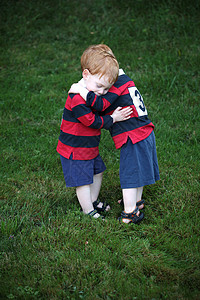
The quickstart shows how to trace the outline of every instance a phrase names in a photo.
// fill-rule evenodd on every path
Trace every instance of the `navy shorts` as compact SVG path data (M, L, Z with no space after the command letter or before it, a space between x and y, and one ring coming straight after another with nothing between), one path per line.
M120 158L120 183L122 189L131 188L136 188L155 183L156 181L160 179L159 172L157 157L156 149L156 145L154 132L152 132L147 138L135 144L134 145L129 137L126 144L121 147Z
M100 155L99 155L95 158L91 160L73 160L71 157L68 159L60 155L61 162L65 181L67 187L74 187L79 186L88 185L93 183L93 176L102 172L105 171L106 167Z

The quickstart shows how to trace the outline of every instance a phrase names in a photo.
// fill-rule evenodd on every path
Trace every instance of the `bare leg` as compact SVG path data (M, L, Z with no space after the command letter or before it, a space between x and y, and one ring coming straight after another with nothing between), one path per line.
M99 194L100 190L103 177L103 172L95 175L94 175L93 179L93 183L91 185L91 195L92 203L98 199ZM103 204L101 201L98 205L99 208L102 208ZM110 210L110 206L108 204L106 207L106 211Z
M80 186L76 188L76 192L78 200L84 213L87 214L93 210L95 210L94 209L91 198L91 185L83 185L85 186ZM96 214L95 217L97 218L99 215L100 214Z
M137 187L137 197L136 201L138 202L139 201L142 199L143 187L139 187L138 189ZM144 206L144 204L143 204L138 207L140 209L142 209Z
M127 213L131 213L136 208L137 196L139 197L140 193L138 192L138 188L131 188L129 189L124 189L122 190L124 205L124 211ZM124 219L124 221L122 222L129 223L129 220ZM138 211L137 216L139 216L140 212L139 213Z
M97 174L93 176L93 183L90 185L91 189L91 198L92 202L96 201L99 195L100 190L103 176L103 172L98 174Z
M138 187L140 188L135 188L137 189L136 198L136 202L140 201L142 199L143 187ZM123 191L122 189L123 197L124 199L124 192L126 196L127 194L128 193L132 193L132 192L127 190L131 190L133 189L126 189L127 191L123 192L125 189ZM118 200L118 203L120 204L124 203L123 202L122 203L123 199ZM144 206L144 204L143 204L139 206L139 209L142 209Z
M130 213L136 208L137 192L137 188L132 188L128 189L124 189L122 190L124 205L124 210L126 213Z

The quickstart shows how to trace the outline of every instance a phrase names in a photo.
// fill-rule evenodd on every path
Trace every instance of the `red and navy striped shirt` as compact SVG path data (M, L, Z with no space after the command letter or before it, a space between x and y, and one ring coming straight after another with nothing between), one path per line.
M60 134L57 147L57 152L66 158L70 158L71 153L74 160L89 160L94 158L100 153L98 148L100 140L101 132L101 128L109 129L113 123L113 119L110 115L104 116L99 116L97 112L93 111L90 107L86 106L85 100L78 94L69 94L66 101L63 114L60 130Z
M115 84L111 87L106 95L102 96L98 96L93 92L88 92L86 104L98 111L104 111L105 114L111 114L119 106L124 108L128 106L132 107L133 111L131 115L131 118L125 121L114 123L110 130L111 135L117 149L127 142L128 137L133 141L131 142L136 143L147 138L154 129L153 123L149 120L142 96L131 79L121 70L120 71L118 79Z

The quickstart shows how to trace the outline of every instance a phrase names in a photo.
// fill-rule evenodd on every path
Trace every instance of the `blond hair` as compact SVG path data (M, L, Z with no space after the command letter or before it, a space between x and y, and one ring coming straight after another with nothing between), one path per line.
M102 44L97 44L99 45L92 45L87 48L83 53L81 57L81 65L82 71L86 69L88 69L91 74L94 75L99 75L100 78L105 75L105 76L111 85L112 84L117 80L119 71L119 65L116 58L113 53L111 49L106 45Z

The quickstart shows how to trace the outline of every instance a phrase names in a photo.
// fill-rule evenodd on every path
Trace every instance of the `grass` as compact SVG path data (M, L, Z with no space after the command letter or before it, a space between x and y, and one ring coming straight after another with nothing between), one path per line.
M199 69L200 65L199 31L200 9L198 1L149 1L145 0L125 1L84 0L80 1L49 0L41 1L7 0L0 3L1 19L1 52L0 56L1 70L1 224L0 257L1 262L0 295L2 299L200 299L199 285L200 275L199 264L199 219L198 214L200 195L199 173L200 159ZM145 187L144 196L146 200L145 219L139 226L120 225L116 220L121 211L115 200L122 198L118 175L119 163L119 151L115 150L114 145L107 131L102 131L100 151L107 166L101 190L101 198L110 202L112 209L107 218L107 222L100 222L89 219L80 212L74 189L66 189L58 155L56 151L60 122L67 92L72 83L80 80L80 57L87 45L105 42L111 47L119 61L120 65L133 80L143 96L150 118L156 126L155 130L161 179L155 185Z

